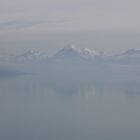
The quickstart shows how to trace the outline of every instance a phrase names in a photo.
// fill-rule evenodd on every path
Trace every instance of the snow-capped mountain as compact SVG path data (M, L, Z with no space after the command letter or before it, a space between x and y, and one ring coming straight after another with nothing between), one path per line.
M71 46L69 46L65 47L57 52L53 57L53 58L60 59L74 58L77 58L78 57L79 59L80 55L79 49L78 49L73 45Z
M132 49L130 49L121 54L121 56L129 56L132 55L130 56L135 55L140 55L140 50Z
M80 52L81 52L81 56L85 58L92 58L98 56L102 55L101 54L93 50L91 50L88 48L82 48Z
M93 50L91 50L88 48L78 48L73 45L68 45L70 46L67 46L62 49L56 53L53 57L53 59L60 60L77 60L75 59L80 60L78 59L83 60L81 59L86 60L90 60L95 58L96 57L101 55L101 54Z
M19 54L17 55L12 57L12 60L16 62L28 62L26 63L31 62L36 62L44 60L48 58L46 54L39 51L33 50L29 50L21 54Z
M43 53L39 51L35 50L28 50L22 53L18 54L11 54L4 52L0 52L0 62L3 63L7 62L12 64L13 63L22 64L29 63L29 64L33 63L40 64L40 63L45 64L50 64L54 62L76 62L76 63L79 62L82 64L84 62L88 63L87 62L91 63L94 62L94 64L99 64L103 63L110 64L110 63L117 64L140 64L140 50L132 49L130 49L122 53L115 55L111 55L109 56L105 55L102 53L92 50L88 48L80 48L76 47L73 45L69 45L59 50L56 54L51 57L47 57L46 53Z
M120 54L116 55L115 54L112 58L113 62L125 64L136 64L140 63L140 50L130 49Z

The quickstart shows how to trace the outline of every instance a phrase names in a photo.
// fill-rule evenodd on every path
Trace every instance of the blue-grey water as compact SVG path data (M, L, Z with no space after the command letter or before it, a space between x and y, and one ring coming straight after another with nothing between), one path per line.
M53 77L56 80L54 82L49 76L45 76L40 74L24 74L26 75L8 77L0 79L0 140L139 140L140 138L140 83L134 80L125 82L106 82L106 79L102 82L82 82L81 80L73 79L64 79L66 80L60 78L56 79Z

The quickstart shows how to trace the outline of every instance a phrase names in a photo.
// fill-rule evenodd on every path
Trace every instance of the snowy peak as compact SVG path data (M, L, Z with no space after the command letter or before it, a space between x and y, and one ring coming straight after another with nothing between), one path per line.
M99 53L93 50L91 50L88 48L78 48L73 45L71 45L64 47L64 48L57 52L54 56L55 59L76 59L74 58L79 59L90 59L94 57L99 55Z
M117 55L112 56L112 61L113 63L126 64L139 64L140 62L140 50L133 49L129 49L124 52Z
M93 50L91 50L88 48L82 48L80 51L81 56L85 57L86 58L94 57L99 55L99 53Z
M76 49L76 46L74 44L70 44L72 45L69 45L63 48L63 50L70 51L79 51L77 47Z
M38 51L34 50L29 50L25 52L24 53L19 55L19 57L25 57L30 59L34 59L42 57L44 54Z
M36 50L27 50L27 51L21 54L15 56L14 59L15 61L20 62L32 62L39 61L45 59L47 59L47 55L46 54Z
M80 50L78 49L73 45L71 45L64 47L64 48L57 52L54 56L56 58L72 58L75 57L73 58L78 57L80 56Z
M130 49L125 52L121 54L123 55L140 55L140 50Z

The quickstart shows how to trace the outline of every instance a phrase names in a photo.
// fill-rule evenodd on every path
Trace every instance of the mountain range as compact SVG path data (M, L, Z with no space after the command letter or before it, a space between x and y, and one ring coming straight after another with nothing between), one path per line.
M61 49L52 56L50 57L48 57L46 53L35 50L28 50L20 54L13 55L6 53L0 53L0 62L21 63L29 63L48 62L62 62L75 61L80 62L84 61L89 62L100 62L125 63L140 63L140 50L132 49L126 50L125 52L115 55L106 55L103 53L87 48L79 48L73 45L69 45Z

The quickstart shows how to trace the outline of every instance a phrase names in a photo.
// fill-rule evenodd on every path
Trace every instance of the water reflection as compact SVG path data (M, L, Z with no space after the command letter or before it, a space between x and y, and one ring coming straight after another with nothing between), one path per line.
M61 79L54 81L56 80L51 81L51 80L46 78L39 75L29 74L25 74L21 73L23 74L19 74L20 76L17 75L9 76L6 77L1 79L0 82L1 96L2 94L4 95L9 94L11 91L11 94L15 94L33 96L31 95L38 96L42 95L44 96L48 94L49 93L59 96L64 97L68 96L69 99L69 97L78 95L88 98L95 96L104 96L104 94L112 93L112 94L116 93L117 94L123 94L130 97L130 98L133 97L133 98L140 95L140 82L131 82L131 81L126 83L124 82L111 83L105 82L95 82L91 81L87 83L86 81L79 81L74 79L70 80L68 79L66 80L65 78L65 81ZM62 82L56 82L60 80Z
M140 88L140 84L129 81L127 83L121 82L113 83L89 81L83 80L79 80L73 77L70 79L49 78L49 76L39 75L31 74L33 75L26 75L13 78L9 79L0 80L0 113L1 111L0 120L0 139L5 140L16 140L14 139L23 140L46 140L72 140L94 140L116 140L135 139L140 138L139 132L140 130L140 109L139 111L140 99L139 95Z

